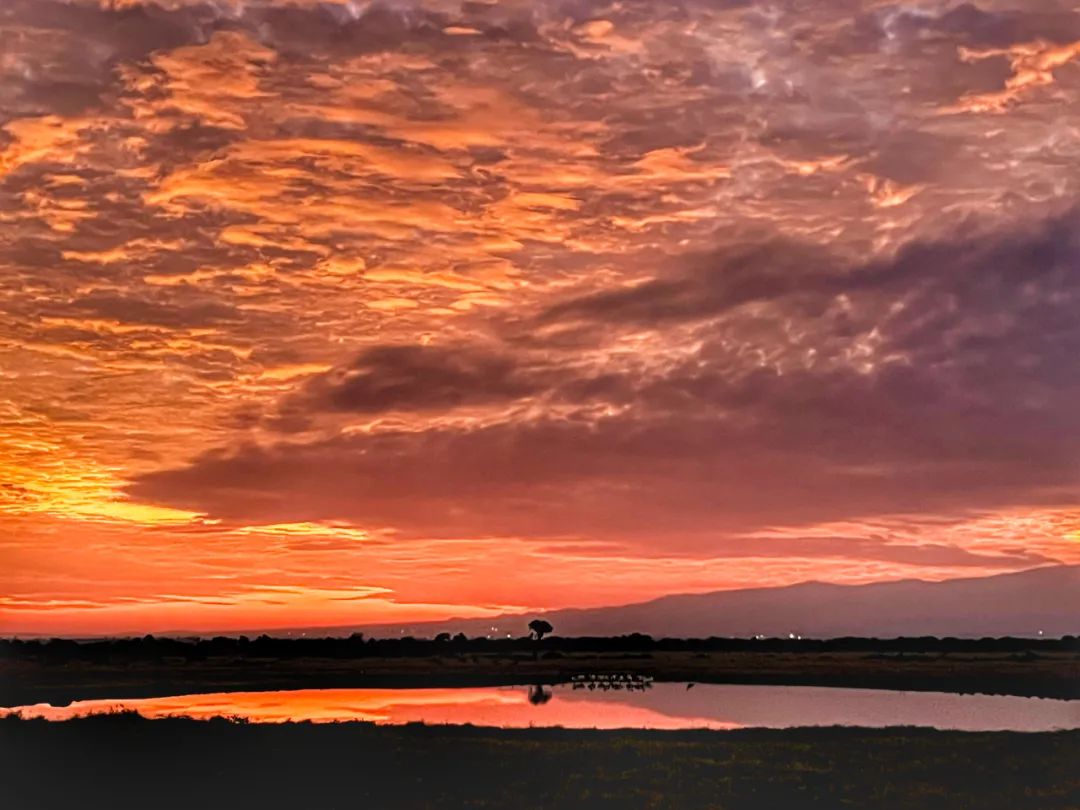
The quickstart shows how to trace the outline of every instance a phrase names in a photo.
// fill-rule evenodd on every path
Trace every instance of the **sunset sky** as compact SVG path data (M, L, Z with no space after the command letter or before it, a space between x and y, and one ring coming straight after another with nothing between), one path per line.
M1080 13L1075 0L978 1L768 0L1 0L0 5L0 634L234 629L417 620L635 602L664 594L820 580L842 582L986 575L1080 559Z

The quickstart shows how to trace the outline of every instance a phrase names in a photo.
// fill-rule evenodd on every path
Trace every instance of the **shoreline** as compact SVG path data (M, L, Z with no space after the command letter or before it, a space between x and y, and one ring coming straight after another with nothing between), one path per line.
M997 655L956 655L945 658L886 658L856 654L661 653L639 656L574 654L556 658L485 655L403 657L248 659L226 658L170 664L156 661L73 662L54 664L0 658L0 705L12 706L42 703L61 705L80 699L157 697L190 693L338 688L438 688L561 684L581 675L624 674L664 682L855 688L996 695L1073 700L1080 699L1080 655L1064 654L1023 660Z

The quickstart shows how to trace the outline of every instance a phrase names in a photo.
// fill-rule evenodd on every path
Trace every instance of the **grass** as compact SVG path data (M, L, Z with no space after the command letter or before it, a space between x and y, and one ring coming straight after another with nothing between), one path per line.
M427 726L379 727L361 723L264 725L178 719L148 721L128 713L56 723L12 718L0 720L0 797L10 810L157 808L301 808L620 808L863 808L900 809L1080 808L1080 731L1030 734L944 732L920 729L811 729L710 732L515 730Z

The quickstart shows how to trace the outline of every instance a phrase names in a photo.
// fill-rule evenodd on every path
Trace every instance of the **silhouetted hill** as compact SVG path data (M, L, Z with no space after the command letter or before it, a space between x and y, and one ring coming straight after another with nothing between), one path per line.
M938 582L908 580L860 585L844 585L810 582L784 587L744 589L689 595L674 595L640 603L615 607L558 610L543 614L559 636L603 636L639 632L657 637L784 636L793 633L809 638L927 636L981 637L988 636L1057 637L1080 632L1080 566L1054 566L989 577L955 579ZM526 635L526 624L538 613L489 619L462 619L406 625L377 625L357 628L373 636L408 634L421 637L445 631L479 635Z
M433 637L443 632L464 633L470 637L515 638L528 635L528 622L542 616L554 626L556 636L615 636L639 632L657 638L753 637L785 637L792 633L808 638L835 638L844 637L885 638L930 636L968 638L1015 636L1052 638L1080 634L1080 565L1040 567L1015 573L931 582L913 579L860 585L840 585L813 581L786 586L671 595L643 602L600 608L575 608L483 618L455 618L429 622L312 626L277 629L255 627L218 633L225 636L328 637L362 632L369 637ZM203 638L214 634L175 630L155 633L160 636ZM143 635L144 630L113 636L117 637Z

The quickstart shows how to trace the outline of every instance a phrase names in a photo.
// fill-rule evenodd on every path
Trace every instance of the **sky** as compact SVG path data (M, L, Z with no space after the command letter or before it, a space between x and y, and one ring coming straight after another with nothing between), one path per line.
M988 575L1080 559L1080 10L1065 1L693 0L5 0L0 6L0 633L98 633L362 624L626 603L668 594L821 580L847 582Z

